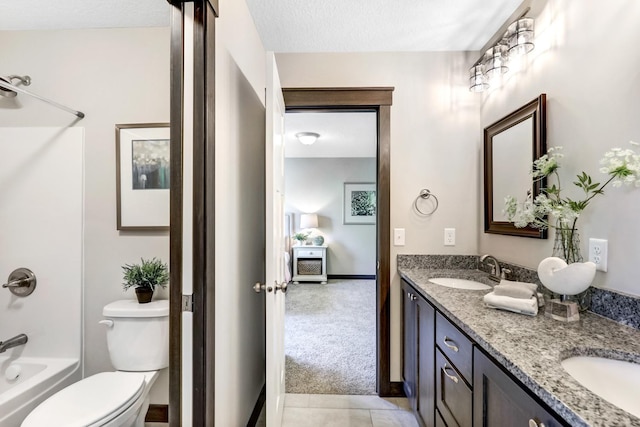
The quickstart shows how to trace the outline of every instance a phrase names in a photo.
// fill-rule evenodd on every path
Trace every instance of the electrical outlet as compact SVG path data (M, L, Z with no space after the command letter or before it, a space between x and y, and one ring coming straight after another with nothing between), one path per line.
M394 246L404 246L405 244L405 229L403 228L394 228Z
M455 246L455 228L445 228L444 231L444 245L447 246Z
M608 240L604 239L589 238L589 261L593 262L596 266L597 270L605 272L607 271Z

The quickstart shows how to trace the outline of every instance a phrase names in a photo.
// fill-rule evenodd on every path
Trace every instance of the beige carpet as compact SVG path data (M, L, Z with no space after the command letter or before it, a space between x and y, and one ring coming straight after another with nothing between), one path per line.
M375 280L332 280L325 285L310 283L291 284L286 299L285 336L286 371L286 392L308 394L375 394L376 366L376 351Z

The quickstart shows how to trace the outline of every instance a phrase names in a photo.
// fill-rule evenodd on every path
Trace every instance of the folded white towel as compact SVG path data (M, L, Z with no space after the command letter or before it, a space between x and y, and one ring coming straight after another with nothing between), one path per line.
M528 299L513 298L506 296L496 295L493 291L484 296L484 302L487 307L505 310L527 315L535 316L538 312L538 300L535 296Z
M523 287L530 289L535 292L536 290L537 292L538 285L534 283L525 282L513 281L502 279L499 285L513 285Z
M518 299L529 299L534 296L536 292L528 287L515 284L502 284L494 286L493 292L498 296L505 296Z

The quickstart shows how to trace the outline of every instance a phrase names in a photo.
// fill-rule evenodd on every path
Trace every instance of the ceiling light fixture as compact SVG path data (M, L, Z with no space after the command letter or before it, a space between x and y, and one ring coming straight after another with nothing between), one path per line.
M496 81L505 73L509 70L507 64L509 57L526 54L533 50L534 46L533 40L534 36L534 19L523 17L509 24L503 36L499 39L495 45L486 50L482 57L470 68L470 83L469 90L473 92L481 92L485 90L489 87L489 82Z
M296 137L302 144L307 145L311 145L318 139L320 135L318 133L310 132L300 132L295 135Z

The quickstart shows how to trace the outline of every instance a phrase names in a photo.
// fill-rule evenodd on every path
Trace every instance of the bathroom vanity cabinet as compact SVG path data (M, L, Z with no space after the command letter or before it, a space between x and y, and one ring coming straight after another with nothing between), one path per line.
M538 426L552 427L569 425L556 418L542 406L515 380L485 354L474 341L449 320L446 315L431 304L408 282L402 279L404 321L404 387L412 409L422 427L489 427Z

